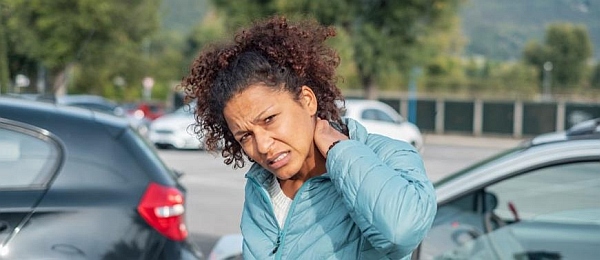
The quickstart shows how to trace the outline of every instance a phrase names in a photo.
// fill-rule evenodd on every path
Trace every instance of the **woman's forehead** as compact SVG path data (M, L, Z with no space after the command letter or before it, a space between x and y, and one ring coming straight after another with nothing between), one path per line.
M244 88L232 96L227 103L234 101L237 99L249 99L250 101L255 100L255 101L262 100L268 100L274 98L283 98L286 96L291 98L292 96L290 92L284 88L281 87L269 86L263 83L255 83L257 84L252 84Z
M240 113L244 114L261 112L268 107L278 104L292 98L289 92L258 84L250 86L232 96L225 105L224 113L236 111L236 115Z

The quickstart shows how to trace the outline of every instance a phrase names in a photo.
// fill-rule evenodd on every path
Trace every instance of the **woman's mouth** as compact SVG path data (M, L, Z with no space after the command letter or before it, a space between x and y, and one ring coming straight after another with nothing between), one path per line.
M280 168L289 162L289 152L283 152L273 159L268 160L268 164L272 169L276 169Z

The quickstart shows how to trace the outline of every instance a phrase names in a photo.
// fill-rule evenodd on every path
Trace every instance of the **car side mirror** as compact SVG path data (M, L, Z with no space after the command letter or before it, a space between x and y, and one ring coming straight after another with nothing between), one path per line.
M120 107L116 107L113 111L113 112L115 115L120 117L125 116L125 111L124 109Z

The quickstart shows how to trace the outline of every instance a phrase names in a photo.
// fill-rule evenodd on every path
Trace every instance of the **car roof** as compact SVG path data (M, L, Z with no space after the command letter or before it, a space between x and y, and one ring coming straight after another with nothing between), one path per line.
M395 120L399 122L405 121L403 116L399 113L393 107L386 103L378 100L362 99L351 98L345 100L345 106L341 110L343 116L357 119L362 117L360 114L363 110L368 109L376 109L384 111Z
M442 203L453 198L480 188L484 185L508 178L510 174L517 174L538 167L555 163L565 163L580 160L600 160L600 148L599 119L593 119L574 126L567 130L539 135L514 147L472 165L435 182L436 191L438 195L438 202Z
M56 120L69 118L71 122L89 123L102 125L107 128L114 129L119 129L123 130L129 126L128 121L123 118L83 108L68 106L58 105L51 102L44 102L22 98L18 98L7 96L0 96L0 116L18 121L44 121L35 119L52 117Z
M56 102L59 103L65 104L74 103L86 102L86 103L90 102L91 103L105 103L109 104L118 105L114 102L101 96L96 95L82 94L73 94L71 95L67 95L57 96L56 98Z
M600 118L594 118L596 119L587 120L574 125L568 129L564 131L560 131L543 134L541 134L530 139L524 145L530 146L541 145L554 142L559 142L571 140L594 139L600 139Z
M345 100L345 104L348 106L379 106L383 104L387 106L385 103L377 100L366 99L362 99L350 98L352 99L347 99Z
M359 108L369 107L373 107L387 110L391 110L397 112L391 105L385 102L379 100L365 99L349 98L351 99L346 99L345 102L346 107Z

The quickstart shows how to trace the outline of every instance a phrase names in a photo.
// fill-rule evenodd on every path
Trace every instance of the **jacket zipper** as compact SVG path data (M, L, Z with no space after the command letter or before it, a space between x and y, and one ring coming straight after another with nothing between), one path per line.
M282 252L278 249L284 246L285 244L285 236L286 232L285 232L289 226L289 221L293 214L291 214L295 208L295 204L296 205L298 200L297 199L293 199L285 221L284 227L283 229L278 236L276 246L273 251L273 253L277 255L275 255L275 259L281 259L281 256ZM317 179L321 179L325 177L322 176L319 176L311 178L304 183L302 185L298 191L297 190L296 196L297 196L303 192L309 182L312 182Z
M275 219L274 210L270 197L268 193L263 186L258 183L253 177L247 176L248 179L257 187L261 190L261 193L263 197L269 203L267 203L270 207L271 216ZM280 246L282 237L282 229L279 225L277 221L275 221L278 228L278 233L276 243L274 244L274 248L271 253L270 255L272 255L276 254Z
M283 240L285 237L285 229L289 226L288 223L290 218L292 214L289 214L289 212L292 212L295 207L297 200L293 199L291 204L285 222L283 230L277 223L279 231L276 242L272 251L270 255L275 254L275 259L281 259L281 253L279 250L280 247L283 247L284 243ZM272 203L270 197L264 187L261 186L253 177L247 176L248 179L252 181L255 185L261 189L263 195L269 202L271 209L271 215L275 218L273 213L274 211ZM297 195L301 193L307 184L308 183L313 181L317 179L321 179L326 178L323 176L318 176L310 179L305 182L296 193Z
M275 247L271 253L271 255L276 254L280 245L281 239L281 233L279 233L277 239L275 246Z

